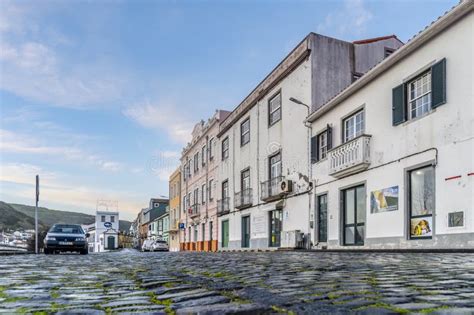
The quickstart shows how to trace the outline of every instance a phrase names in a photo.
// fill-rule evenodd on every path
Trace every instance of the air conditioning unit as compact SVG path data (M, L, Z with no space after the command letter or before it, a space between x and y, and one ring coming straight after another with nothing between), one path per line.
M283 180L279 183L279 194L287 194L293 191L293 184L292 180L285 180L287 179Z
M300 230L294 230L292 231L282 231L281 234L281 247L284 248L290 248L294 249L297 248L301 248L302 238Z

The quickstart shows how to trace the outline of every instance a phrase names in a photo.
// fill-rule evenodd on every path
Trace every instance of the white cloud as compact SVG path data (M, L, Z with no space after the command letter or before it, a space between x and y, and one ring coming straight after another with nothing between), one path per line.
M24 98L56 106L78 108L91 108L105 103L119 100L122 95L122 87L125 80L118 75L111 67L107 68L105 65L92 62L88 64L82 64L75 60L68 60L59 54L58 47L71 45L72 40L47 25L38 26L34 17L34 11L39 8L30 7L25 3L3 1L0 13L0 33L1 37L0 46L0 65L2 73L0 80L0 88Z
M365 31L368 24L373 17L372 13L365 5L364 0L345 0L342 8L334 12L329 13L326 17L324 21L317 26L317 32L323 34L341 37L354 36L361 36Z
M186 117L180 112L178 107L156 104L147 101L142 103L133 105L128 107L123 110L123 114L127 117L135 121L142 126L146 128L164 132L174 140L179 143L185 143L190 141L192 128L193 128L193 122Z
M64 158L68 160L81 161L95 166L102 170L115 172L120 170L122 166L119 162L108 160L98 155L89 153L77 147L42 145L39 140L30 135L27 136L18 134L4 129L0 129L0 151L5 152L26 154L33 155L31 154L53 156L60 158Z

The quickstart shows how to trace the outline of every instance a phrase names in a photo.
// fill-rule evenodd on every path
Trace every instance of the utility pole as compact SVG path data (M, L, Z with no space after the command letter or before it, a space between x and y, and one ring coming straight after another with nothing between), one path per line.
M39 192L39 175L36 175L36 197L35 216L35 254L37 254L39 253L38 248L38 210Z

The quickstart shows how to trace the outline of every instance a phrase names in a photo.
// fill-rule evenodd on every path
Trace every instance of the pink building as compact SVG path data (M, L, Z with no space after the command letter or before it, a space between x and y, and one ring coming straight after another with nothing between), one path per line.
M216 251L218 242L218 234L216 192L216 185L218 174L218 154L217 135L219 131L219 123L229 115L229 111L217 110L215 114L206 122L201 120L193 129L191 142L183 149L181 159L181 168L182 176L181 183L182 209L180 217L181 226L180 231L180 250L206 251Z

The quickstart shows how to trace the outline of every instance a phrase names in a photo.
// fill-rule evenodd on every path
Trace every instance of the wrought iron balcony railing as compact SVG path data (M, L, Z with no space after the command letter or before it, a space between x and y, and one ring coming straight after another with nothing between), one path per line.
M222 215L226 214L230 212L230 197L227 197L220 200L217 200L217 210L218 215Z
M281 198L280 191L280 186L279 184L286 178L283 176L279 176L263 182L261 182L261 200L264 201L270 201L275 200Z
M253 193L252 192L252 188L248 188L246 189L245 189L240 192L235 193L234 198L234 200L235 208L240 209L247 208L245 207L250 207L252 204Z

